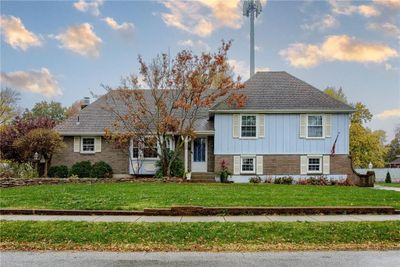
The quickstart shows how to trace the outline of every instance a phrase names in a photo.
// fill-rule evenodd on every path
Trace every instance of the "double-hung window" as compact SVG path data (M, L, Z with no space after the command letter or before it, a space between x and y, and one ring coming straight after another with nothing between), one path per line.
M241 118L241 137L246 138L250 138L257 137L257 116L255 115L242 115Z
M84 153L94 153L95 151L95 138L93 137L82 137L81 140L81 152Z
M145 142L143 144L143 157L146 158L157 158L157 142L155 138L146 138Z
M320 157L308 157L308 173L322 173L322 158Z
M241 160L241 173L255 173L255 157L242 157Z
M322 138L323 136L323 116L321 115L308 115L307 128L307 137L312 138Z

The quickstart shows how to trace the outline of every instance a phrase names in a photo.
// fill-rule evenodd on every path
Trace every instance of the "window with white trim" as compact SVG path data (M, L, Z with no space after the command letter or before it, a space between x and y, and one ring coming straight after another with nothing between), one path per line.
M136 140L132 140L132 158L139 158L139 142Z
M255 157L241 157L241 173L255 173L256 168L255 167L255 161L256 163Z
M241 115L241 137L257 137L257 116L255 115Z
M308 168L307 166L308 173L322 173L322 158L320 157L308 157Z
M308 115L307 122L307 137L312 138L322 138L323 136L323 116L321 115Z
M95 138L93 137L82 137L81 140L81 152L84 153L94 153L95 151Z
M151 137L147 138L143 144L143 157L146 158L157 158L158 154L157 153L157 142L155 138L149 138Z

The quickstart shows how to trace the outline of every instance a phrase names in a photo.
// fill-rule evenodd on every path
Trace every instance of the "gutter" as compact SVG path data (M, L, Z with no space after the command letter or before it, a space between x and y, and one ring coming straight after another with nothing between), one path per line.
M328 109L324 110L318 109L300 109L294 110L286 109L288 110L276 109L267 110L263 109L233 109L229 110L209 110L210 113L218 114L219 113L229 114L230 113L250 113L271 114L292 114L313 113L353 113L356 111L353 109L346 109L336 110Z

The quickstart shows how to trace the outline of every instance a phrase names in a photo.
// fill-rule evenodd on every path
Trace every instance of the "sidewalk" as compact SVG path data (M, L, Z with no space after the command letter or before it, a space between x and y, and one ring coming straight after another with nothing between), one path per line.
M375 184L374 189L383 190L395 191L400 192L400 188L398 187L394 187L384 186L376 185Z
M133 223L148 222L230 222L294 222L298 221L305 222L325 222L368 221L384 221L393 220L400 221L400 215L315 215L293 216L288 215L280 216L90 216L40 215L1 215L0 220L13 221L75 221L98 222L129 222Z

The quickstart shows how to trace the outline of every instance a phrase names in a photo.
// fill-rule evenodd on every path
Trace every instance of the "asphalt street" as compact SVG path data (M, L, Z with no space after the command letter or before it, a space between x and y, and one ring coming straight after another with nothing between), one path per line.
M129 266L183 266L217 266L221 267L226 266L232 267L239 266L286 266L290 267L317 266L325 266L323 267L336 266L344 267L351 266L375 267L388 266L400 266L400 251L329 251L327 252L269 252L247 253L217 253L195 252L167 252L149 253L143 252L125 253L103 252L0 252L0 259L1 267L9 266L32 267L39 266L43 267L74 266L95 266L99 267L108 266L120 267Z

